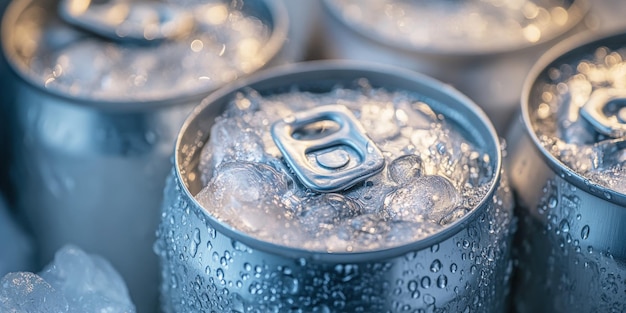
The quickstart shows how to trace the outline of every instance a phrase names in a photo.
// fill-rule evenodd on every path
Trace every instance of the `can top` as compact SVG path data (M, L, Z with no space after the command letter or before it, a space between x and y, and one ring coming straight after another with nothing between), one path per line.
M626 33L619 33L599 39L585 35L575 38L552 49L540 60L527 78L522 100L523 117L533 139L554 170L580 188L607 200L622 205L626 205L626 126L626 83L624 79L626 71Z
M325 0L326 6L336 18L364 36L393 47L421 53L452 55L482 55L514 51L553 39L569 30L581 20L588 9L587 0L449 0L406 1L402 0Z
M186 187L184 192L204 209L211 224L236 240L252 247L284 253L348 256L375 253L390 255L427 247L457 233L489 204L499 180L500 150L495 131L482 111L466 97L450 87L415 73L395 68L358 62L324 61L287 66L260 73L219 90L210 96L191 114L179 134L175 156L176 173ZM425 197L418 200L411 198L415 193ZM310 174L313 188L305 181ZM256 126L266 131L256 134Z
M277 1L250 1L168 2L113 0L96 1L82 0L18 0L11 4L4 15L2 29L2 42L5 55L16 72L29 83L55 95L108 106L163 102L176 98L198 98L232 80L255 71L271 60L281 48L286 38L287 18L284 7Z

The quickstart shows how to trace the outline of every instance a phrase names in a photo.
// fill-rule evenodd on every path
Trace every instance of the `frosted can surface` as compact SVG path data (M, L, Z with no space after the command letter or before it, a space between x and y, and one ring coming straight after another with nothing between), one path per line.
M495 131L479 108L454 89L421 75L392 67L339 61L303 63L267 71L216 91L194 110L178 136L173 170L166 186L164 209L155 247L161 259L162 283L161 294L165 312L232 310L240 312L394 312L418 310L475 310L505 312L509 288L512 203L507 184L500 174L501 154Z

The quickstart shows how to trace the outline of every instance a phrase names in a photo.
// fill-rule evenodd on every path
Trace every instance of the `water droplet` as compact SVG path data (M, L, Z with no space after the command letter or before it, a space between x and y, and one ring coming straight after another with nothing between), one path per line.
M414 299L416 299L420 297L420 295L421 295L419 290L415 290L415 291L411 293L411 297Z
M200 234L200 230L197 228L195 228L193 232L193 241L191 242L190 249L190 253L192 257L195 257L197 253L198 249L198 247L201 241Z
M243 268L244 266L244 270L249 271L253 270L252 269L252 267L250 263L244 263Z
M416 291L418 287L418 285L417 281L413 280L412 280L408 282L408 290L412 292Z
M423 296L423 300L425 304L429 305L433 305L435 303L435 299L432 295L428 294L426 294Z
M570 226L569 222L565 219L564 219L560 222L559 226L560 230L565 233L565 232L569 232Z
M219 280L223 280L224 278L224 273L223 269L219 268L216 272L216 276Z
M442 265L439 259L437 259L433 261L430 267L431 272L437 273L435 272L437 272L441 269Z
M558 201L557 197L553 195L553 196L550 197L548 201L548 208L553 209L557 207Z
M446 288L448 281L447 276L443 275L440 275L437 280L437 286L440 288Z
M208 275L212 274L211 273L211 269L210 266L206 266L205 270L205 274Z
M421 281L422 289L423 287L425 289L430 288L431 283L431 279L427 276L426 276L422 278Z
M456 273L457 269L457 265L454 263L453 262L450 266L450 272L452 273Z
M587 225L586 225L582 228L581 233L581 238L583 239L587 239L589 237L590 227Z
M439 244L435 244L431 246L431 252L434 253L438 252L440 247L439 248Z

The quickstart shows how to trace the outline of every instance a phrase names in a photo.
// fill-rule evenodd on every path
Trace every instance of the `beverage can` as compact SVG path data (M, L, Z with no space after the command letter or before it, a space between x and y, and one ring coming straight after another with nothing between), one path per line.
M194 104L219 86L274 63L286 39L288 21L281 1L153 2L131 1L92 2L79 0L18 0L11 3L3 18L2 35L3 52L15 75L15 102L9 105L8 118L12 121L11 134L12 149L11 166L16 208L32 230L38 247L39 265L47 264L59 248L69 243L107 258L124 278L139 312L155 312L158 305L158 265L152 247L160 212L164 183L177 132Z
M512 185L518 199L519 227L516 245L517 270L514 286L516 311L521 312L549 311L554 312L617 312L626 310L626 301L624 297L626 269L626 249L621 239L626 235L623 224L626 219L626 195L624 169L624 151L626 91L621 70L626 64L626 35L619 33L600 38L589 36L576 37L554 48L539 60L527 78L522 97L522 114L508 134L510 159L509 168Z
M512 265L509 258L512 230L512 200L506 181L500 174L501 148L495 131L484 114L470 100L452 88L414 72L380 65L339 61L321 61L291 65L262 72L218 90L203 101L186 120L177 140L173 169L166 187L162 217L155 249L160 256L162 276L161 294L165 312L210 312L214 310L245 312L372 312L430 310L504 312L507 307L508 285Z

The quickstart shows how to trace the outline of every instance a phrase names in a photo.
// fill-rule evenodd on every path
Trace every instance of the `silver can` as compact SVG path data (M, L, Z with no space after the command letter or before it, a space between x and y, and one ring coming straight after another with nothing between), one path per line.
M476 102L489 116L499 132L504 131L516 108L525 76L538 57L558 39L568 35L583 18L589 7L588 1L535 0L513 1L401 1L395 0L375 1L343 0L324 0L324 23L322 56L326 58L343 58L382 62L415 70L451 84Z
M512 200L506 181L500 175L501 152L495 131L479 108L454 89L419 74L391 67L349 62L317 61L269 70L216 91L195 109L184 125L177 141L173 169L166 187L163 213L155 248L161 259L163 285L161 292L165 312L201 312L224 311L249 312L340 312L463 311L504 312L507 307L508 286L512 265L509 258L511 239ZM380 150L370 141L387 132L376 122L397 116L405 120L445 120L456 129L448 135L461 137L485 152L483 160L492 170L483 186L483 196L449 223L437 218L437 230L412 237L422 229L414 224L395 223L393 214L380 218L377 224L369 224L373 215L357 210L351 195L362 195L360 202L382 203L384 196L368 196L361 188L376 186L373 190L388 188L377 180L380 175L422 175L411 165L395 172L379 160L394 148L384 145ZM235 222L202 203L233 199L229 196L215 196L205 193L206 172L199 170L206 162L204 146L223 141L233 133L223 127L224 117L232 113L233 105L244 110L264 102L264 96L294 97L259 112L271 116L274 122L258 117L245 118L250 123L272 127L271 134L263 134L261 139L239 137L230 148L238 153L262 146L281 156L278 161L265 166L261 180L232 179L233 187L219 190L234 190L236 198L254 207L258 204L274 212L257 219L253 210L234 209L233 218L246 216L246 222ZM290 204L306 202L296 193L256 201L258 188L285 187L283 177L297 177L291 181L309 196L334 199L327 208L302 213L327 217L351 215L351 227L356 227L364 237L343 237L333 226L312 223L312 228L323 234L309 237L289 229L290 222L282 224ZM408 92L421 100L412 103L421 109L421 101L433 106L427 115L412 106L386 112L370 111L369 129L350 117L359 104L350 105L350 99L315 101L317 96L347 95L358 86L364 86L374 97L382 91ZM208 180L219 179L218 170L245 171L254 161L240 153L246 164L221 162ZM429 207L447 201L437 197L438 188L425 193L431 200ZM431 153L445 153L447 145L434 141ZM341 127L324 136L327 121L335 121ZM290 106L295 111L293 117L280 118ZM421 152L426 160L427 151L415 151L406 155L410 160ZM342 153L337 147L339 143L351 147ZM261 98L248 99L241 94L256 94ZM405 98L403 94L394 94L401 104ZM213 150L210 163L221 152ZM400 205L409 211L421 205L408 206ZM298 109L306 102L307 110ZM428 125L423 131L433 131ZM361 120L366 113L359 111ZM409 218L418 217L407 212Z
M527 79L522 98L522 113L509 132L510 174L512 187L516 193L518 202L519 226L515 249L517 268L514 283L514 301L517 312L626 312L626 246L623 241L626 235L626 202L624 153L626 86L621 83L624 76L619 69L626 65L626 37L623 33L599 39L595 37L575 38L549 51L534 67Z
M122 275L139 312L155 312L158 305L158 263L152 247L159 217L165 178L170 166L169 160L178 130L194 104L218 87L274 62L286 39L287 19L282 3L273 1L217 2L180 5L173 2L121 2L93 3L78 0L48 1L17 0L10 5L3 19L2 38L4 53L19 80L15 86L16 99L8 114L13 123L12 183L15 189L16 207L33 231L39 249L39 264L46 264L61 246L70 243L107 258Z

